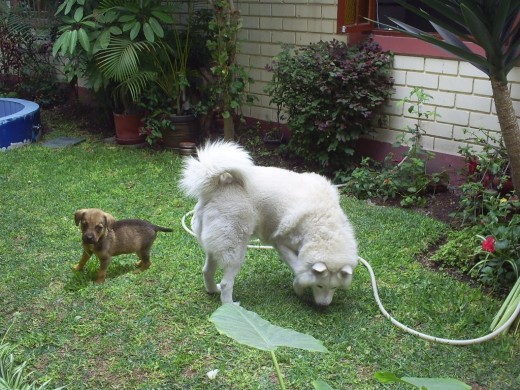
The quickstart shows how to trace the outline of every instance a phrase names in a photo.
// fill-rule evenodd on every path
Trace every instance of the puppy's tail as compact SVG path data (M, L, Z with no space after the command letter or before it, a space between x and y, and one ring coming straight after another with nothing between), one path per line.
M160 226L156 225L154 225L154 229L155 231L166 232L173 232L173 229Z
M247 171L254 166L251 158L247 152L241 147L235 143L222 141L212 143L208 143L203 147L198 150L198 159L192 157L185 160L180 185L187 195L199 198L207 196L216 190L219 186L236 183L240 185L244 185Z

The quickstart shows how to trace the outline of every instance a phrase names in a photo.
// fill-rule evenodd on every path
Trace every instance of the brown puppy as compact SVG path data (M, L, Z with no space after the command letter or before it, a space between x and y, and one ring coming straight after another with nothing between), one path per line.
M73 269L80 271L94 253L100 261L100 269L97 276L96 283L104 283L107 269L113 257L121 254L136 253L140 260L136 265L143 271L150 267L150 250L158 231L167 232L172 232L172 229L161 227L144 220L130 219L116 221L113 216L99 209L93 208L89 209L80 209L75 212L75 224L81 226L82 234L83 254L78 264Z

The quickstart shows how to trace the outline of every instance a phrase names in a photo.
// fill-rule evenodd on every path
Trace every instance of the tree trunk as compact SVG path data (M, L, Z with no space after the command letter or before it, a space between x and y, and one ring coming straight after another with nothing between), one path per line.
M508 85L493 78L491 78L492 91L503 139L510 162L512 182L517 193L520 193L520 129L517 117L513 107L512 100L508 89Z
M234 141L234 124L233 117L231 114L228 118L223 118L224 126L224 139L230 141Z

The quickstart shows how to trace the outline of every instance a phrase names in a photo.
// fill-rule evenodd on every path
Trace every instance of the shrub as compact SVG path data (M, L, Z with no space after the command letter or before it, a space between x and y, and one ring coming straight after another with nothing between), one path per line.
M456 230L448 232L447 241L432 257L433 261L456 268L465 273L466 273L474 266L475 252L475 238L482 233L484 228L481 226L472 226L460 230Z
M371 132L371 121L374 113L392 93L392 80L389 73L392 56L381 50L377 43L370 39L359 45L349 46L336 40L325 42L313 43L306 47L293 50L288 46L284 46L282 52L277 55L272 65L266 68L273 72L273 78L265 90L271 98L270 102L278 107L279 119L286 119L292 135L289 144L289 149L308 162L318 162L326 173L347 168L351 165L355 143L361 135Z
M0 88L3 96L13 96L34 101L45 107L51 106L63 102L66 96L66 89L58 82L57 69L51 58L50 28L39 30L34 29L30 23L31 15L23 5L17 5L10 8L0 7L0 66Z
M464 224L474 224L481 223L485 224L497 222L506 222L509 216L519 210L512 207L512 202L503 202L502 199L509 198L515 199L511 182L509 160L502 138L489 131L481 129L479 135L472 131L464 130L471 135L467 140L475 144L459 148L459 153L466 159L466 171L467 181L460 187L462 191L460 217ZM475 149L475 145L481 149L478 153Z
M487 236L478 236L482 241L475 253L475 257L477 262L470 272L476 272L483 283L496 287L502 286L511 287L520 276L520 215L515 213L507 224L503 224L499 223L491 225L486 229L491 234Z
M401 100L399 104L410 103L413 99L418 101L409 106L408 112L417 116L414 127L407 127L392 146L397 147L406 147L405 151L399 157L390 152L382 165L368 158L363 159L360 165L353 170L351 174L346 176L346 190L360 199L374 196L385 200L399 196L403 207L414 206L424 206L426 202L425 195L429 188L435 191L438 185L447 185L448 177L445 172L429 174L426 171L426 164L435 154L422 148L420 140L425 131L421 127L421 120L425 118L434 117L436 113L423 110L423 105L433 98L420 88L414 87L408 96ZM342 179L344 173L340 172L336 175L336 179Z

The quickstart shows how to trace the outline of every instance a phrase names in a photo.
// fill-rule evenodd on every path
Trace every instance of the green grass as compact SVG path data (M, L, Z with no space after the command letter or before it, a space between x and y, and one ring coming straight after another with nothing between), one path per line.
M201 271L204 254L193 238L182 230L179 219L194 206L194 200L186 199L177 187L181 160L175 153L121 147L103 143L101 139L81 132L75 125L44 116L56 131L48 136L85 135L88 141L67 149L49 149L37 144L0 154L0 203L1 207L0 242L0 338L5 335L5 341L17 346L17 359L28 361L28 369L56 386L67 385L72 389L130 388L143 389L274 389L278 387L269 354L250 349L219 334L207 318L221 305L218 297L204 293ZM520 357L520 338L508 336L477 346L457 347L430 343L401 332L380 314L373 298L367 271L360 264L350 291L338 292L331 307L316 310L310 303L310 295L300 299L293 293L291 273L273 251L250 250L235 286L235 297L247 308L274 324L309 334L322 341L330 352L325 354L286 349L278 350L277 356L289 389L310 389L312 379L323 379L336 389L367 389L388 388L372 379L375 371L391 371L400 376L427 377L450 377L491 389L511 389L520 387L518 368ZM396 318L418 330L443 337L468 338L485 334L501 302L447 276L422 267L414 258L448 231L445 225L416 213L368 205L364 202L346 198L341 202L356 229L361 256L370 261L377 275L384 304ZM83 274L71 270L81 255L80 234L73 217L75 209L98 206L119 218L141 218L176 229L173 233L160 233L152 250L152 267L144 273L133 274L134 255L116 257L110 267L105 285L92 284L99 264L92 258ZM207 379L207 371L220 369L215 380Z

